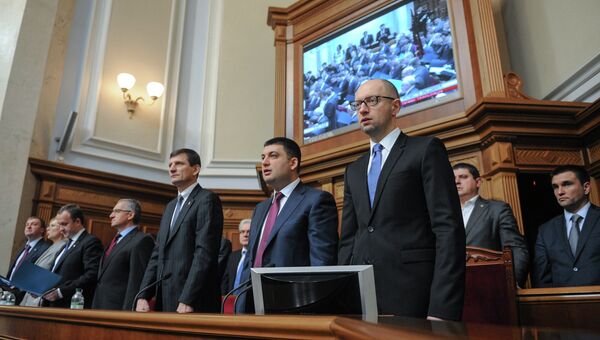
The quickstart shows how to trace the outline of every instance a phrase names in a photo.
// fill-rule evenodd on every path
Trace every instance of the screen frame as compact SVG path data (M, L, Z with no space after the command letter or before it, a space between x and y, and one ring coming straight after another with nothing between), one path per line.
M377 323L378 315L376 292L373 265L350 265L346 266L326 266L292 267L278 267L256 268L251 268L251 278L254 301L255 315L265 315L261 277L266 274L294 274L331 273L356 273L358 276L361 302L362 316L362 320L370 322Z
M318 1L299 1L286 8L270 7L267 22L273 29L275 49L275 72L274 135L292 138L301 146L303 170L301 175L308 176L324 162L337 161L341 158L355 159L369 148L369 139L361 130L354 130L332 137L310 143L304 144L302 136L303 83L303 64L297 61L302 60L303 46L392 4L400 2L399 0L336 0ZM481 28L494 27L489 6L476 6L467 0L447 0L450 20L453 25L453 42L457 74L462 90L462 98L397 118L397 126L407 135L430 135L451 122L464 119L469 109L485 97L503 97L505 93L504 80L501 71L501 57L497 49L495 31L488 29L481 33ZM343 174L343 167L336 172ZM485 16L478 15L483 11Z
M408 4L417 2L417 0L396 0L388 3L357 18L343 24L315 38L308 41L299 43L297 47L300 50L297 62L301 71L300 75L296 74L296 82L298 86L294 92L299 94L295 99L299 105L295 105L294 112L293 125L301 128L286 127L286 131L294 130L294 134L295 140L303 145L308 145L314 143L343 134L355 131L359 129L359 125L356 123L317 135L305 140L304 117L305 110L303 106L304 88L304 65L305 53L321 46L363 25L378 19ZM458 60L456 33L451 1L447 0L438 0L446 3L446 9L448 13L448 19L452 36L453 62L455 63L454 70L456 74L457 89L446 96L439 99L430 99L405 107L404 105L396 118L398 118L430 109L463 99L463 89L460 68L460 63Z

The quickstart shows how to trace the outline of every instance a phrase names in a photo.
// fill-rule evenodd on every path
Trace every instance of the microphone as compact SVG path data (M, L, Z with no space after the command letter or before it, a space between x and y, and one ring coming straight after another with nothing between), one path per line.
M165 274L160 278L141 289L136 295L133 300L132 308L131 311L135 311L136 305L137 305L137 301L139 297L142 293L155 286L164 280L165 280L171 277L171 273L166 273L168 274Z

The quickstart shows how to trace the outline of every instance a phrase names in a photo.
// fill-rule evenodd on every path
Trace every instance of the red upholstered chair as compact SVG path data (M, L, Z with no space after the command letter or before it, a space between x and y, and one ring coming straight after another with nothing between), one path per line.
M516 294L516 285L513 268L512 253L508 247L501 252L477 247L467 247L466 256L466 276L464 309L462 321L511 325L518 325L518 316Z
M223 314L235 314L235 303L237 299L237 295L229 295L226 300L222 301L223 305ZM224 296L222 296L223 300Z

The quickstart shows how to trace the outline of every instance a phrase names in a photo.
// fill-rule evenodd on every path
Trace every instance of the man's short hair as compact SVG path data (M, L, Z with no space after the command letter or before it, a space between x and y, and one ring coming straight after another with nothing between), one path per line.
M480 177L480 174L477 168L474 166L470 164L466 163L456 163L452 168L454 169L452 170L464 169L468 170L471 175L472 175L474 179L476 179Z
M132 222L137 225L140 221L141 217L141 206L139 202L137 200L129 198L124 198L119 200L120 201L125 202L127 205L127 209L134 213L134 216Z
M28 216L27 220L36 219L40 222L40 225L43 230L47 229L46 228L46 224L45 221L41 218L37 216L34 215L29 217Z
M170 158L174 157L181 154L186 154L188 161L191 166L197 165L201 167L201 160L199 154L195 151L191 149L183 148L175 150L170 154Z
M246 224L250 224L251 223L251 219L245 219L241 220L238 227L238 231L242 232L242 226Z
M290 158L297 158L298 162L297 170L298 174L300 172L301 156L301 151L299 145L293 140L288 138L282 137L276 137L266 141L264 144L264 147L271 145L282 145L289 159Z
M590 176L586 169L582 166L569 164L570 165L562 165L555 168L551 173L551 179L555 176L569 171L575 173L576 176L579 180L582 186L585 182L590 182Z
M78 205L74 204L68 204L63 206L58 210L57 215L62 213L66 211L67 212L68 212L72 220L74 221L78 218L83 226L84 224L84 215L82 210Z

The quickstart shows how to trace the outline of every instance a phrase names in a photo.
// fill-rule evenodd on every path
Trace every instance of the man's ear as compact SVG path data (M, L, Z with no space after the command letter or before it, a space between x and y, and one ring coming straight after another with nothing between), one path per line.
M294 157L292 157L289 159L290 169L293 171L297 171L298 167L298 158Z
M481 187L482 181L481 177L477 177L479 178L475 179L476 183L476 187L479 189Z
M591 190L591 183L589 182L585 182L583 185L584 190L584 194L586 195L590 195L589 194Z
M193 166L194 170L193 174L196 176L198 176L200 172L201 168L200 165L197 164Z

